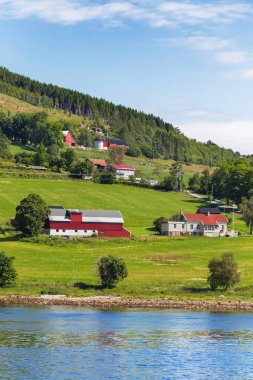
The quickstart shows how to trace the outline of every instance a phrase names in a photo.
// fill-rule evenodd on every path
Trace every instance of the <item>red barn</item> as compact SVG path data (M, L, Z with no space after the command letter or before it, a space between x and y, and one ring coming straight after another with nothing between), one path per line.
M127 144L122 140L105 138L97 137L93 140L94 146L94 148L100 150L108 150L109 148L116 147L121 147L127 150L129 148Z
M76 144L76 143L71 134L70 131L63 131L63 136L64 134L63 140L64 144L69 145L71 147L75 146Z
M61 206L49 206L50 214L45 224L45 232L51 235L57 236L76 237L87 237L95 235L102 237L115 237L119 238L124 237L131 237L131 232L124 228L124 221L120 211L94 210L82 210L66 209Z

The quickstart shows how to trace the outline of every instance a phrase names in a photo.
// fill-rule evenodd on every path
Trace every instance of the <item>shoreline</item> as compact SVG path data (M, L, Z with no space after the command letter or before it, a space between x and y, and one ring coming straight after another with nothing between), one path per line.
M93 307L107 309L123 308L126 309L136 308L143 309L158 309L162 310L166 309L177 310L200 311L235 312L253 312L253 302L241 301L217 300L219 301L191 300L179 300L168 298L164 298L156 299L152 298L148 299L134 298L124 298L120 296L98 296L76 297L69 297L62 295L23 296L19 295L8 295L4 296L0 296L0 306L16 305L17 306L68 306L89 307Z

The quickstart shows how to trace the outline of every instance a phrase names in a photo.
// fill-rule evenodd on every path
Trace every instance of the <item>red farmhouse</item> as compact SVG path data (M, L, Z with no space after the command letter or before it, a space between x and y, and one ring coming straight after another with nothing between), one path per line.
M88 237L94 235L108 237L131 237L131 233L126 229L124 227L124 221L120 211L92 210L80 210L66 209L61 206L49 206L50 214L45 225L45 232L51 235L71 237Z
M76 143L71 134L70 131L63 131L63 136L64 134L63 140L64 144L69 145L71 148L71 146L75 146L76 144Z

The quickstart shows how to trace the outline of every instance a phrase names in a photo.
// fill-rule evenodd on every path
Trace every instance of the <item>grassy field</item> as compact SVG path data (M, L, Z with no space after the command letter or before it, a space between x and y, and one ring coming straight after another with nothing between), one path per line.
M58 120L64 120L80 124L85 124L88 122L87 118L80 116L72 114L66 113L62 110L51 109L35 106L29 103L20 100L14 97L1 93L0 94L0 110L7 113L14 114L18 112L25 113L34 113L43 111L47 112L49 116L49 120L55 121Z
M173 297L185 299L193 298L218 299L221 292L209 292L206 280L208 275L207 264L211 257L217 256L226 251L233 251L239 263L241 275L241 283L233 290L226 292L226 298L239 299L253 299L253 286L252 282L253 272L253 242L251 238L225 239L197 238L173 238L149 237L127 240L111 240L89 239L81 243L66 241L59 246L50 246L45 244L16 241L0 238L0 246L7 254L16 256L15 264L18 274L17 287L1 289L0 294L32 294L49 293L73 295L116 294L132 297ZM100 289L97 273L96 263L99 257L108 254L121 257L126 261L129 274L128 278L118 284L114 289L104 290Z
M163 215L169 217L181 211L195 212L200 203L191 199L184 194L160 192L149 189L144 189L125 186L127 185L102 185L91 182L79 181L61 181L49 180L0 178L0 222L10 219L15 213L15 206L26 196L32 192L41 195L48 205L62 205L67 208L98 209L104 209L121 210L124 218L126 227L131 230L133 234L142 234L149 233L154 219Z
M124 217L126 227L132 231L135 237L131 239L84 239L80 242L64 240L32 242L20 240L10 235L0 235L0 250L16 257L15 264L18 274L17 287L0 289L0 294L25 294L60 293L71 295L117 294L133 297L163 297L216 299L221 292L209 292L206 280L208 274L207 265L211 257L218 256L226 251L233 251L239 263L242 282L232 291L226 293L226 297L234 299L240 298L253 299L253 240L249 237L213 239L209 238L193 237L178 238L174 237L144 236L151 233L152 221L161 215L170 216L180 211L195 212L199 203L183 194L159 192L152 190L129 187L122 185L101 185L88 182L73 181L0 179L0 223L3 223L15 214L15 208L21 199L31 192L39 193L48 204L77 208L120 209ZM99 256L108 254L123 257L127 264L129 274L128 278L118 284L116 288L104 291L99 287L96 266ZM236 217L235 224L246 231L245 227Z

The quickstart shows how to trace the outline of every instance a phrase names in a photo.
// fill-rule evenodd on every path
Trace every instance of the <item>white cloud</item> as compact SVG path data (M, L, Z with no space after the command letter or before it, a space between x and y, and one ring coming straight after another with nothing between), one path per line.
M185 38L178 39L175 41L182 43L183 45L188 46L191 48L199 50L213 51L222 50L232 45L232 41L227 39L223 39L216 36L194 35L193 36L183 37Z
M234 120L226 122L199 121L195 122L190 122L184 123L179 126L180 130L187 136L198 140L204 142L210 140L219 145L224 147L229 148L244 154L253 154L252 139L253 141L253 119L243 119L241 120Z
M215 55L215 59L219 62L227 64L237 64L245 62L247 60L248 56L246 52L238 50L232 50L230 51L226 51L220 52Z
M187 23L195 24L204 22L209 21L213 23L220 23L229 22L235 19L244 18L248 16L248 14L253 12L252 6L248 3L219 3L213 4L209 2L203 2L199 3L189 2L169 1L171 2L166 2L159 6L162 12L170 14L174 18L180 22Z
M249 80L253 79L253 69L249 69L247 70L242 73L242 77L245 79L249 79Z
M68 23L72 24L83 21L96 20L107 20L120 18L134 20L142 20L147 22L154 27L166 27L170 25L181 24L214 23L219 23L230 22L237 19L246 18L253 13L253 6L249 3L236 3L232 2L222 3L218 2L214 4L207 2L202 3L185 1L170 1L162 0L158 1L126 0L113 1L109 0L91 2L87 0L0 0L0 16L3 18L12 18L17 19L31 17L37 17L48 22L63 23Z

